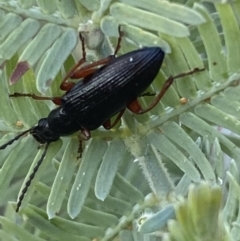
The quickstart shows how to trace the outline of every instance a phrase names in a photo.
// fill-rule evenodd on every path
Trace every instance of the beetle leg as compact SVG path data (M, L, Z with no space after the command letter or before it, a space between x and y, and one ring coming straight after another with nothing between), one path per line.
M91 134L89 130L85 128L82 128L81 130L81 134L79 136L80 139L86 141L90 139L91 138Z
M140 114L143 110L141 106L141 105L137 99L136 99L130 103L127 107L129 110L136 114Z
M66 75L62 81L60 85L61 90L62 90L66 91L71 89L75 84L74 82L67 82L68 78L74 79L78 79L86 77L96 71L98 66L107 64L111 59L115 57L121 46L121 43L124 33L121 29L121 25L119 25L118 29L119 35L118 42L116 48L114 52L114 55L111 55L105 58L90 64L86 66L81 67L82 64L86 62L86 58L85 43L84 38L80 32L79 36L82 43L82 51L83 55L82 59L80 59L76 65L72 67L72 68Z
M61 105L62 103L61 97L50 97L42 96L38 96L34 94L28 93L18 93L16 92L12 94L9 94L9 97L29 97L36 100L50 100L57 105Z
M82 59L79 60L77 64L72 67L72 68L66 75L62 81L60 85L60 89L66 91L71 89L75 84L76 83L70 82L66 82L74 73L82 64L86 62L86 56L85 43L84 38L81 33L79 33L79 37L82 44Z
M82 67L78 69L75 69L76 71L72 73L69 77L73 79L76 79L83 78L95 72L98 68L97 68L98 66L107 64L113 57L112 55L110 56L95 62Z
M70 78L77 79L77 78L81 78L85 77L90 74L94 72L96 72L95 71L99 65L103 65L108 63L110 60L116 56L121 47L121 42L124 35L124 33L121 29L121 25L119 25L118 28L119 35L117 44L113 55L111 55L105 58L88 65L83 67L79 69L79 72L77 72L77 71L70 76Z
M155 107L162 98L168 89L172 84L174 80L185 76L190 75L197 72L203 71L205 69L200 69L196 68L188 72L179 74L175 76L170 76L165 82L160 92L150 105L145 109L143 110L141 107L140 103L136 100L129 104L128 107L133 113L138 114L143 114L149 111Z
M104 59L98 61L83 67L80 66L86 62L86 56L85 43L84 38L80 32L79 36L82 43L82 52L83 56L82 59L79 60L77 64L72 67L72 68L66 75L62 81L60 85L60 89L66 91L70 90L75 84L74 82L67 82L68 78L75 79L83 78L95 72L97 68L96 67L100 65L104 65L104 64L108 63L111 58L112 57L108 57Z
M174 77L170 76L166 81L163 86L160 92L150 105L145 109L140 109L139 108L137 112L133 111L136 114L143 114L149 111L157 105L158 103L162 98L168 89L172 84L174 80ZM138 102L137 103L140 105Z
M125 110L126 109L124 109L120 111L117 116L113 123L111 125L111 121L110 119L105 121L103 124L103 127L108 130L112 128L118 123L122 116Z
M138 97L149 96L155 96L157 94L154 92L150 93L152 92L146 92L142 94Z
M82 141L80 136L79 138L79 142L78 151L77 151L79 154L78 158L77 156L78 159L82 157L83 149L83 139Z
M118 31L119 35L117 44L114 52L114 56L116 56L121 47L121 42L124 35L124 33L121 29L121 25L118 26Z

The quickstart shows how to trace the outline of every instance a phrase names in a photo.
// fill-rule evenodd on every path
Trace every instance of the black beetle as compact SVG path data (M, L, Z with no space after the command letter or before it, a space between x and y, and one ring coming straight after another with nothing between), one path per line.
M0 147L0 149L4 149L22 136L29 132L40 143L45 144L45 149L41 157L25 185L19 198L17 205L16 212L18 212L25 194L29 186L46 154L48 147L50 143L56 141L62 136L70 135L80 130L82 134L82 139L87 141L90 137L90 131L96 129L102 125L107 129L112 128L120 119L126 108L137 114L142 114L152 109L160 100L173 81L175 79L204 70L202 69L197 69L171 77L166 81L162 89L150 106L143 110L137 100L151 84L160 70L164 57L164 53L160 47L146 47L123 55L117 58L115 57L120 47L120 43L123 33L119 28L119 37L117 46L114 55L85 66L80 66L86 61L86 56L84 44L84 39L81 35L83 58L72 68L63 80L60 86L61 90L66 90L66 93L61 97L44 97L31 94L15 93L8 96L13 97L25 96L38 100L51 100L60 106L54 109L49 113L48 117L40 119L37 125L23 132ZM66 82L70 78L82 78L78 83ZM119 113L113 123L110 122L111 117Z

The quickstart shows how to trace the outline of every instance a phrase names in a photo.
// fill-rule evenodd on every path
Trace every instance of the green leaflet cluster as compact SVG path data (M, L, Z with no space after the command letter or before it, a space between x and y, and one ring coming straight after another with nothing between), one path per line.
M239 96L240 44L239 18L240 14L240 0L230 3L205 2L204 4L187 2L168 2L156 0L122 0L118 1L102 0L64 0L60 1L28 0L10 1L0 1L0 79L0 143L4 143L17 132L36 124L39 118L45 117L54 106L47 102L39 102L24 98L13 99L9 100L7 93L20 92L44 92L48 95L61 95L58 86L65 74L81 56L78 52L78 29L84 31L90 60L110 54L112 49L111 42L116 41L118 24L121 24L125 35L121 51L125 53L142 46L161 46L167 53L165 64L148 92L158 92L167 77L193 69L205 67L207 71L178 80L168 91L160 104L150 112L142 116L134 116L127 111L117 129L107 131L100 129L93 132L93 139L86 144L82 160L77 159L78 142L75 136L63 139L51 146L44 162L26 194L20 214L28 219L15 220L14 209L15 203L6 204L9 200L16 200L16 196L42 152L31 137L25 137L0 153L0 204L2 208L0 240L93 240L122 240L126 241L171 240L189 240L209 238L217 228L225 235L223 240L239 240L239 158L240 154L239 127L240 100ZM151 102L151 97L145 97L140 99L144 106ZM211 215L202 215L207 207L212 207ZM212 224L208 230L204 230L204 224ZM184 97L186 101L181 104L179 97ZM203 192L209 198L199 195ZM185 197L189 192L189 197L187 202ZM193 208L188 209L190 201ZM203 179L208 183L200 184ZM192 188L191 183L195 183L196 187ZM14 83L10 87L9 80ZM203 230L207 234L202 236Z

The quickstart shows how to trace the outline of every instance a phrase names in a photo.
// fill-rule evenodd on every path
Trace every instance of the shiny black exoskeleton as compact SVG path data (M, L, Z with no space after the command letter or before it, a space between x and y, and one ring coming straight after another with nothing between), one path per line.
M72 134L77 131L82 130L90 131L99 127L116 114L127 107L133 101L137 99L149 86L157 75L163 61L164 53L159 47L148 47L121 56L117 58L113 58L109 63L85 78L68 91L61 98L61 106L51 111L48 117L40 120L38 124L31 132L37 141L42 143L56 141L60 136L64 136Z

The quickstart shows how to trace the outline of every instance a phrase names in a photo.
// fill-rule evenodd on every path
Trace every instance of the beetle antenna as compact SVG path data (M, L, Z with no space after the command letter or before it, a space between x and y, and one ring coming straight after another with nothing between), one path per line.
M0 149L4 149L9 145L10 145L15 141L19 139L19 138L32 130L34 128L30 128L32 129L29 129L21 133L6 143L1 146L0 145Z
M23 200L26 193L32 181L35 176L35 175L39 168L45 156L50 143L51 142L48 142L45 147L44 152L43 152L41 157L38 161L36 165L33 170L33 171L29 177L28 181L25 184L25 186L22 191L17 203L16 212L18 212Z

